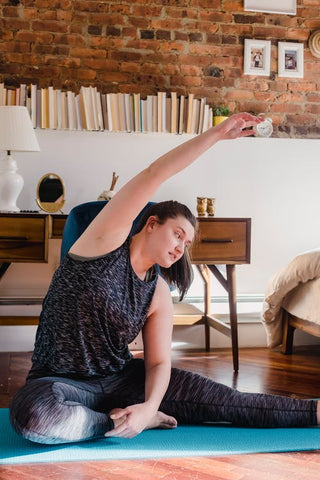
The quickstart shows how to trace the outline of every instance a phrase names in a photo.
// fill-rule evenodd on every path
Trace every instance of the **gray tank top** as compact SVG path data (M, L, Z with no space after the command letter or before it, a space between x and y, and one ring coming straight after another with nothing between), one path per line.
M44 301L37 332L34 353L32 359L33 363L28 379L42 376L57 375L83 377L102 376L121 371L132 356L127 345L134 340L146 321L149 309L156 287L158 276L157 272L147 281L142 281L135 273L130 263L129 238L125 243L113 252L94 259L77 259L68 254L55 273Z

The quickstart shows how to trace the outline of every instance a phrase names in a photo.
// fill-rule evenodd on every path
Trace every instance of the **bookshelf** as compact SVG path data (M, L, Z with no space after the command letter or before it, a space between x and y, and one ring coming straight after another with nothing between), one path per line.
M27 106L34 128L62 130L125 132L189 134L200 134L212 126L213 111L204 98L196 98L194 94L177 96L177 92L159 92L154 95L148 95L144 99L140 93L100 93L95 86L82 86L79 93L57 89L53 87L41 88L34 84L29 85L23 84L16 88L5 87L4 83L0 83L0 105L18 105Z

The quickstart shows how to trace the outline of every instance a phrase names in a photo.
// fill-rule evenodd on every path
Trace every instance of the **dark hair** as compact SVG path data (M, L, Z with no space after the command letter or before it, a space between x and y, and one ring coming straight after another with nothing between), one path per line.
M197 220L188 207L176 201L171 200L153 204L143 214L135 232L138 233L142 230L150 216L156 216L160 224L164 224L168 218L175 218L180 215L186 218L196 230L197 228ZM189 288L193 280L193 272L188 249L186 248L182 257L176 262L172 264L170 268L159 267L162 276L169 284L169 285L177 288L180 294L180 299L181 301Z

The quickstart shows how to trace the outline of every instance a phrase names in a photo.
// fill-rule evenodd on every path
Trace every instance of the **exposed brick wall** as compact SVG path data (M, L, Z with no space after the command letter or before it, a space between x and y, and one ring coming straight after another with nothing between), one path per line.
M298 0L297 16L243 12L243 0L139 0L117 1L73 0L0 0L0 81L13 86L23 83L36 83L41 87L52 86L78 92L81 85L96 85L101 92L139 92L143 95L175 90L180 94L194 93L200 97L205 96L210 104L226 104L234 111L267 112L273 119L278 136L319 137L320 133L320 60L312 56L308 48L308 38L314 30L320 29L320 0ZM271 77L243 76L243 44L245 38L272 40ZM304 79L279 78L277 74L277 41L303 42L305 47Z

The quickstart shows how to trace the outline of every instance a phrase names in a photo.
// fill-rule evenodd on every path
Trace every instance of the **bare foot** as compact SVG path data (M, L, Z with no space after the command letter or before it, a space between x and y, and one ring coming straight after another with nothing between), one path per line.
M177 422L175 418L171 416L169 416L164 413L160 411L158 411L151 421L147 426L145 429L153 429L157 428L164 429L169 429L176 428L177 426Z
M177 426L177 422L175 418L171 416L169 416L162 412L158 411L151 421L150 422L146 427L145 430L158 428L161 429L169 429L176 428ZM114 424L115 428L125 421L127 417L125 416L120 419L116 419L114 420ZM122 409L117 408L113 408L109 413L110 415L113 414L117 413Z

